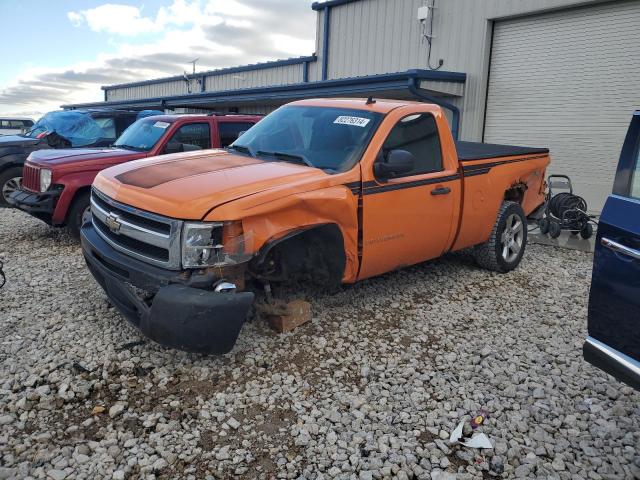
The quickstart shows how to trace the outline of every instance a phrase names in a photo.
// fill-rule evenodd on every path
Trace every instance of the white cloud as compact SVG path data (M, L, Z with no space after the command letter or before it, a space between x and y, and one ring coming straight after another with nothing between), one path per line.
M80 28L84 26L109 36L116 49L116 54L97 54L93 61L60 66L56 69L32 68L24 71L10 85L0 85L0 113L5 114L38 111L42 113L58 108L61 104L103 100L103 94L99 86L180 74L190 69L188 62L199 56L198 71L311 54L315 47L314 34L315 16L308 1L294 0L210 0L203 2L196 0L175 0L170 5L160 8L153 18L143 15L143 10L125 5L105 4L93 9L67 13L71 24ZM134 33L156 32L155 40L141 43L134 38Z
M160 23L149 18L142 16L141 10L137 7L125 5L113 4L105 4L94 8L77 12L73 11L68 13L67 16L74 26L80 27L86 24L92 30L96 32L103 32L127 36L135 36L142 33L157 32L163 27Z

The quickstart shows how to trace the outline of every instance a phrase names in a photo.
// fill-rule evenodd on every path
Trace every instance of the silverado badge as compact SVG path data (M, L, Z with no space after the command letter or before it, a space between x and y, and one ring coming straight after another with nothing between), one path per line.
M119 233L121 226L118 215L111 213L109 213L105 219L105 223L110 230L114 233Z

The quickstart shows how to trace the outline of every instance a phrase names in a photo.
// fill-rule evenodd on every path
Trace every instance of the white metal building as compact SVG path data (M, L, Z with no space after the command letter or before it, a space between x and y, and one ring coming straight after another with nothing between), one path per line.
M572 177L577 191L586 198L592 210L599 210L610 191L619 152L632 112L640 107L640 0L331 0L311 5L317 12L316 53L311 56L198 73L189 76L188 81L181 76L103 87L106 102L71 106L112 106L139 108L199 107L223 110L262 113L297 98L320 96L367 96L420 99L440 103L448 110L450 121L462 139L550 147L553 161L551 173L566 173Z

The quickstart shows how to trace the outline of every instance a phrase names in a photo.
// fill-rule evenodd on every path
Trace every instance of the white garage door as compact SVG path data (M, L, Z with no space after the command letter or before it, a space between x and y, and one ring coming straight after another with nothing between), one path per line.
M634 110L640 108L640 1L608 3L495 23L485 125L485 142L550 147L552 159L551 173L564 173L570 175L577 193L585 197L591 211L599 211L611 189L618 158L626 130Z

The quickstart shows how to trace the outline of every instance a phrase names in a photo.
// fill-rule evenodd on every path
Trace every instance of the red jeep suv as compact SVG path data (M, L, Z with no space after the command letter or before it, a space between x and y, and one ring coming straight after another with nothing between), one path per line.
M157 115L140 119L127 128L110 148L43 150L32 152L24 165L22 186L7 198L10 204L53 226L67 226L72 234L78 238L81 225L90 217L90 187L97 173L101 170L121 163L164 154L223 147L230 145L242 133L259 121L263 117L246 115Z

